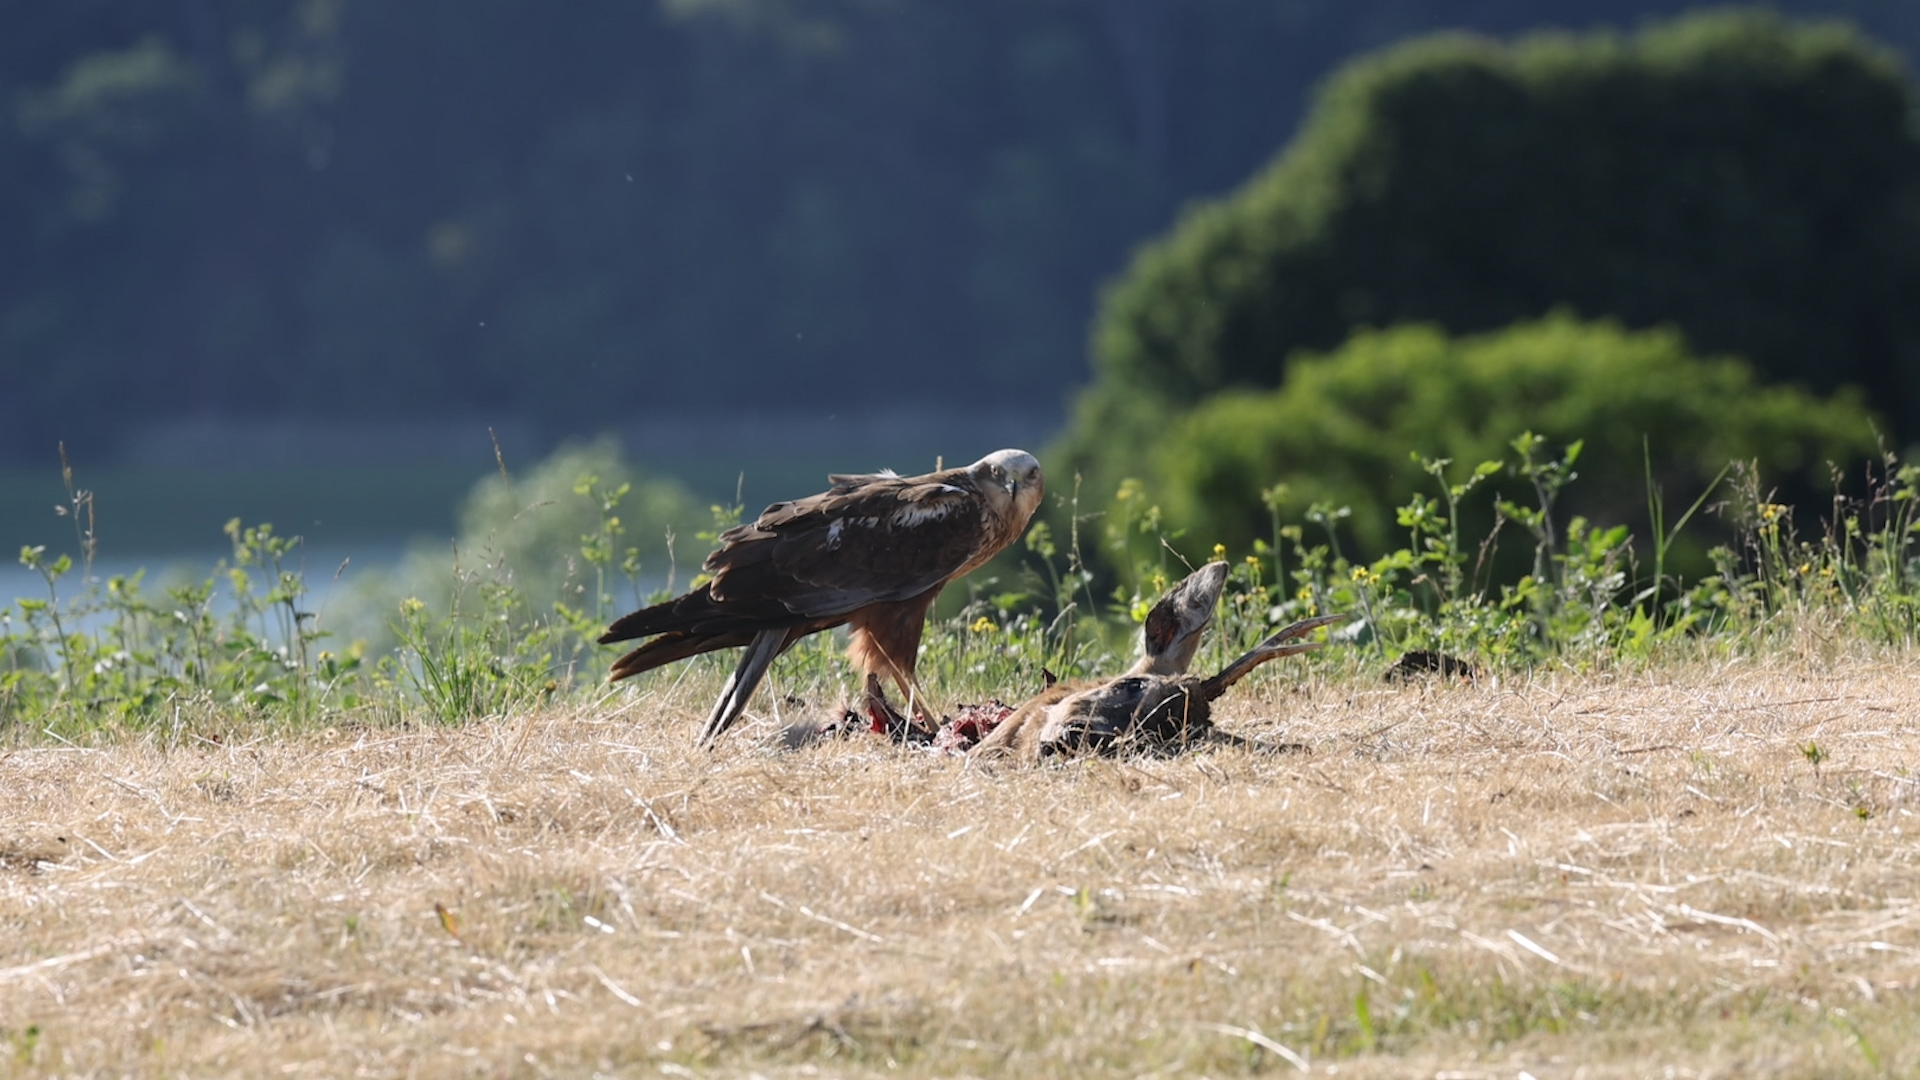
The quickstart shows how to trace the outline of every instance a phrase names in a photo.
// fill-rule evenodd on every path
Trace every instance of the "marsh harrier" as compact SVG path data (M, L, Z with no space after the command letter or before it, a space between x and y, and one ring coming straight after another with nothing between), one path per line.
M1044 489L1039 462L1024 450L999 450L968 466L904 478L891 472L831 476L827 492L769 506L752 522L729 529L703 564L712 579L686 594L620 618L599 639L602 644L652 637L614 663L610 678L617 680L699 653L744 645L745 652L706 721L699 742L708 746L735 721L774 659L806 635L846 624L851 630L849 658L868 675L890 678L907 697L909 714L926 704L913 675L927 612L946 583L981 565L1021 535L1041 501Z

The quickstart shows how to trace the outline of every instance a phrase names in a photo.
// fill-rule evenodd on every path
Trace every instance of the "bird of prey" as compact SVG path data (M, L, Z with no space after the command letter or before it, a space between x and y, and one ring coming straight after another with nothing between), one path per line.
M599 640L602 644L652 638L614 662L610 679L617 680L699 653L744 645L745 651L705 724L699 742L707 747L737 719L773 660L807 634L843 625L850 626L849 659L868 675L890 678L908 698L909 713L925 704L913 675L926 615L945 584L981 565L1021 535L1041 501L1044 489L1038 460L1025 451L1005 448L967 466L906 478L893 473L829 476L829 491L769 506L752 522L729 529L703 564L711 580L680 596L615 620Z

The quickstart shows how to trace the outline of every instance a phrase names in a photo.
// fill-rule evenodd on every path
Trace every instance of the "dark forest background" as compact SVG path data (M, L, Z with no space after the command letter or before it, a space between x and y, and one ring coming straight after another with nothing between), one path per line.
M1088 329L1100 287L1191 201L1231 190L1278 151L1299 122L1314 84L1353 53L1441 27L1494 32L1633 24L1691 6L1650 0L591 0L560 5L514 0L0 0L0 403L0 461L42 464L57 440L135 458L155 431L190 423L429 425L461 420L516 427L536 442L660 422L698 425L737 417L1023 417L1049 431L1088 374ZM1920 45L1920 6L1905 0L1810 0L1779 5L1784 14L1844 16L1909 59Z

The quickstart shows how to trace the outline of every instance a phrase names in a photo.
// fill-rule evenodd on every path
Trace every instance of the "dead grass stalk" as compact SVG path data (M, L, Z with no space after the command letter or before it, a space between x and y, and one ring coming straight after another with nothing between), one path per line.
M1911 1075L1920 1068L1920 877L1915 867L1919 673L1909 655L1882 659L1698 663L1607 675L1548 672L1499 685L1268 682L1222 702L1224 727L1311 744L1307 758L1224 751L1170 759L989 766L858 741L775 755L744 739L706 755L688 744L711 687L667 684L603 704L451 729L335 731L237 741L16 749L0 766L0 1075L870 1075L1339 1074L1515 1077Z

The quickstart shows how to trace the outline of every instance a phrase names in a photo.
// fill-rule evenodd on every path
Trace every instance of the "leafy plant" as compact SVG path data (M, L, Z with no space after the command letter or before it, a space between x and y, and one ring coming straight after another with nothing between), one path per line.
M1417 461L1428 490L1404 500L1395 518L1406 540L1379 555L1357 555L1341 536L1352 515L1345 505L1316 501L1292 521L1268 488L1269 532L1239 552L1217 543L1205 554L1235 561L1197 668L1217 667L1284 622L1329 611L1355 615L1340 632L1350 645L1304 661L1336 668L1380 664L1406 650L1438 650L1492 671L1554 661L1587 666L1650 659L1673 647L1724 653L1758 648L1807 624L1867 641L1911 647L1920 617L1920 470L1883 454L1858 494L1839 484L1820 528L1801 534L1795 513L1763 487L1752 463L1738 463L1712 478L1675 523L1655 513L1654 559L1643 563L1630 530L1564 511L1594 459L1588 442L1558 443L1530 431L1470 469L1443 458ZM149 593L140 574L97 580L70 557L28 547L20 559L39 572L48 592L0 609L0 726L23 738L29 729L59 737L161 727L177 732L200 715L231 723L333 723L344 717L429 717L448 724L514 712L581 693L603 658L595 645L614 574L632 575L619 512L628 493L584 473L573 484L599 517L572 536L582 565L595 569L596 609L533 599L501 551L456 549L445 607L409 597L397 604L391 650L356 643L336 653L308 605L297 540L264 525L229 524L230 556L209 577ZM1015 588L992 575L970 583L966 602L927 631L920 672L942 703L1026 696L1053 675L1111 674L1137 649L1142 606L1184 571L1178 534L1146 485L1132 484L1117 519L1080 514L1069 496L1072 527L1063 549L1048 526L1030 532ZM845 670L826 634L782 657L781 680L823 702L847 688ZM1689 580L1658 555L1709 510L1732 538L1712 551L1711 572ZM1103 598L1081 556L1082 525L1130 563ZM1523 573L1503 579L1490 570L1502 535L1525 536L1531 550ZM741 518L739 506L713 507L708 540ZM1462 512L1492 492L1492 520L1477 527ZM1826 752L1808 745L1805 755L1818 767ZM1649 482L1647 500L1657 508L1664 494Z
M270 525L244 526L237 519L226 526L232 553L207 579L171 585L159 599L145 591L143 573L98 580L66 555L49 558L41 546L23 548L20 563L40 573L48 589L47 599L19 599L0 616L7 670L0 677L0 723L25 718L83 729L95 726L144 726L180 714L182 707L214 705L251 716L276 715L307 722L329 709L352 708L359 700L351 677L361 665L358 651L343 656L317 648L328 637L302 605L307 583L292 561L301 542L276 534ZM77 590L63 596L62 583L77 575Z

